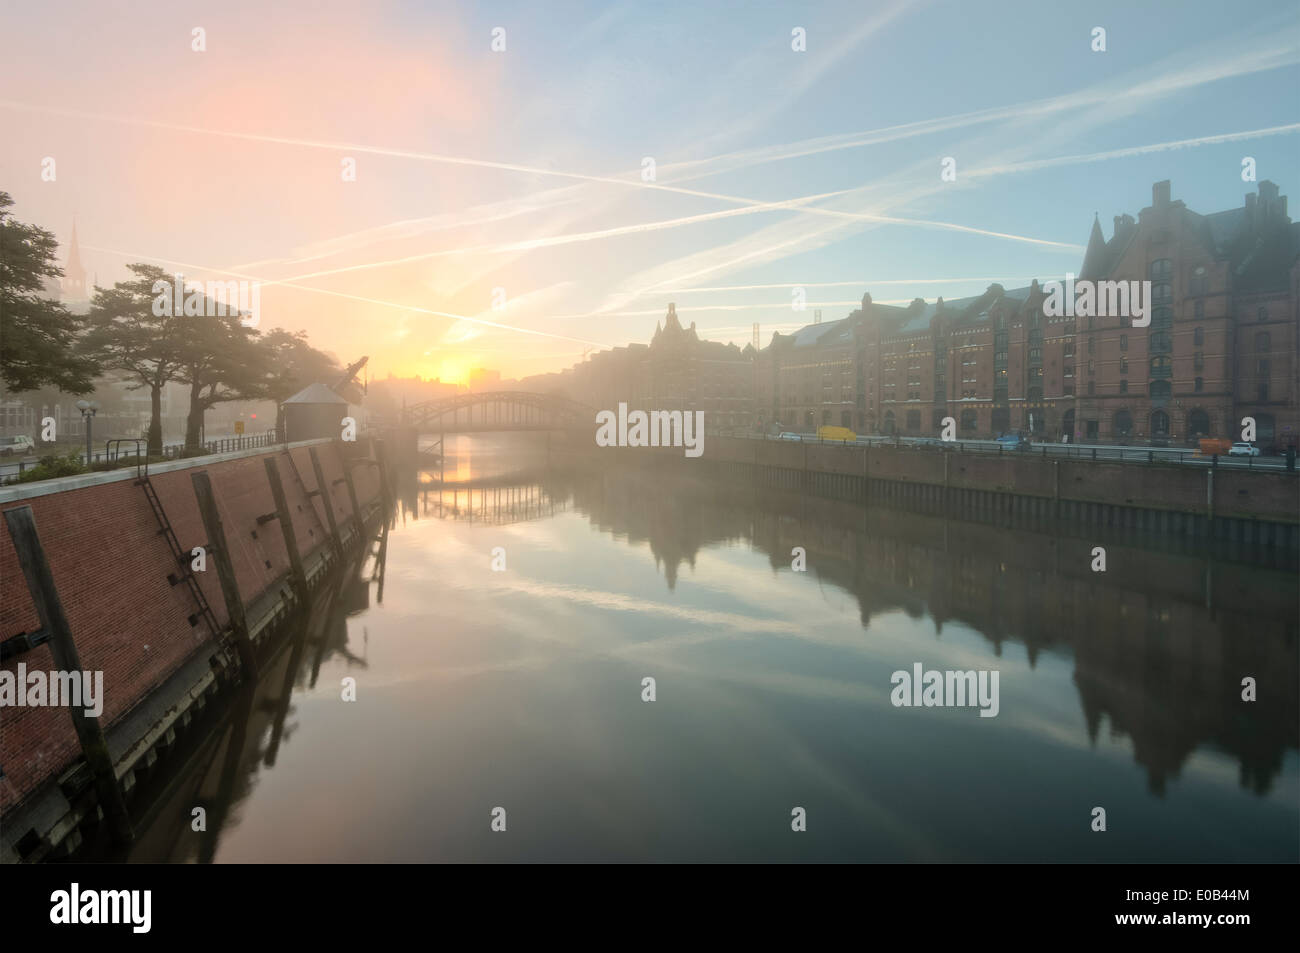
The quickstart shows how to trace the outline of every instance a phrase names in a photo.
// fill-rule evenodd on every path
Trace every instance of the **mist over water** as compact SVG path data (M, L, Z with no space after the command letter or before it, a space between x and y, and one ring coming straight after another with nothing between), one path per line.
M281 652L248 708L238 769L219 832L189 830L186 793L163 807L133 859L264 861L455 861L678 860L1295 862L1300 823L1297 746L1297 597L1295 573L1112 545L1107 573L1088 571L1087 542L733 485L546 459L545 437L449 437L445 479L468 485L452 492L406 476L386 550L381 605L377 580L341 595L332 621L315 620ZM999 671L999 715L981 719L976 708L894 708L889 676L919 662L927 669ZM196 760L182 789L219 799L231 732ZM1259 679L1259 702L1243 707L1234 688L1246 674ZM1090 831L1092 807L1107 809L1107 834ZM807 833L790 832L792 808L807 810ZM507 832L490 831L492 808L506 808ZM357 701L340 700L342 678L357 678ZM790 570L794 546L807 550L807 572ZM642 702L642 678L656 679L656 701ZM492 571L493 548L504 548L505 571ZM288 665L293 692L282 706Z

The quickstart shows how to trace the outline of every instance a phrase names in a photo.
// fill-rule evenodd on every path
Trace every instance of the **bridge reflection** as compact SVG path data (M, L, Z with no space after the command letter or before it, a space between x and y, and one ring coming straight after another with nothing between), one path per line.
M517 464L523 458L524 467L503 471L490 456L481 453L476 457L451 445L444 457L440 440L436 460L422 454L415 464L398 470L398 496L402 520L428 518L502 525L549 517L568 510L572 490L570 482L545 466L545 451L532 462L515 446L507 459ZM480 464L486 458L490 466L485 471Z
M436 481L423 481L417 493L418 506L403 500L404 509L420 517L505 525L550 517L566 511L569 507L567 496L556 499L541 483L492 485L492 481L484 481L485 485L442 484Z

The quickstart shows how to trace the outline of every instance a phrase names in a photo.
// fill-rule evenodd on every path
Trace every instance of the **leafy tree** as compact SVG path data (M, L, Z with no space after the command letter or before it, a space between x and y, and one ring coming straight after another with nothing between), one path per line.
M335 357L309 346L305 332L291 332L277 328L267 333L259 343L264 371L261 394L277 404L276 431L278 440L285 440L285 428L283 416L283 402L314 382L331 384L343 373Z
M191 317L189 330L180 347L176 380L189 385L190 393L185 442L186 451L200 450L201 430L205 412L219 402L257 397L261 395L265 377L271 373L270 354L258 345L258 331L243 325L238 315Z
M112 289L96 288L89 317L90 329L85 338L85 347L100 363L104 369L121 372L130 383L129 389L149 388L151 398L151 416L147 434L148 453L162 453L161 395L164 387L183 373L186 347L196 330L196 323L210 319L173 314L171 308L162 308L163 314L155 314L155 283L161 281L170 286L174 279L159 267L141 263L127 265L136 278L116 283Z
M85 320L43 295L45 280L61 277L62 272L55 263L58 244L50 231L14 220L9 210L13 204L10 195L0 190L0 383L10 392L30 391L50 384L73 395L91 392L98 369L93 359L75 347Z

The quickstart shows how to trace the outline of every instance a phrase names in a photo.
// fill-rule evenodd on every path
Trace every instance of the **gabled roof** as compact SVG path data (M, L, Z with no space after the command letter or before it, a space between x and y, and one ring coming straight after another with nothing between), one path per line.
M346 405L347 401L325 385L318 383L314 383L288 399L283 403L290 404L339 404Z
M793 333L793 346L797 348L803 348L828 345L834 343L833 339L840 338L846 341L851 339L852 331L848 317L834 321L808 325Z

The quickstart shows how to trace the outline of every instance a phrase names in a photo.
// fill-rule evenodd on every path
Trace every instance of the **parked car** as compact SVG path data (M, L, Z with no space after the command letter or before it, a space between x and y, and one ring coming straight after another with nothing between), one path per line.
M776 439L785 440L791 440L798 441L802 440L802 434L791 432L781 432Z
M6 456L17 455L26 455L35 452L35 445L31 438L25 435L0 436L0 455Z
M1234 442L1228 452L1228 456L1246 456L1251 457L1260 456L1261 452L1259 448L1248 442Z
M996 441L1003 449L1022 450L1030 450L1032 446L1031 442L1027 436L1017 433L1006 433L996 437Z

